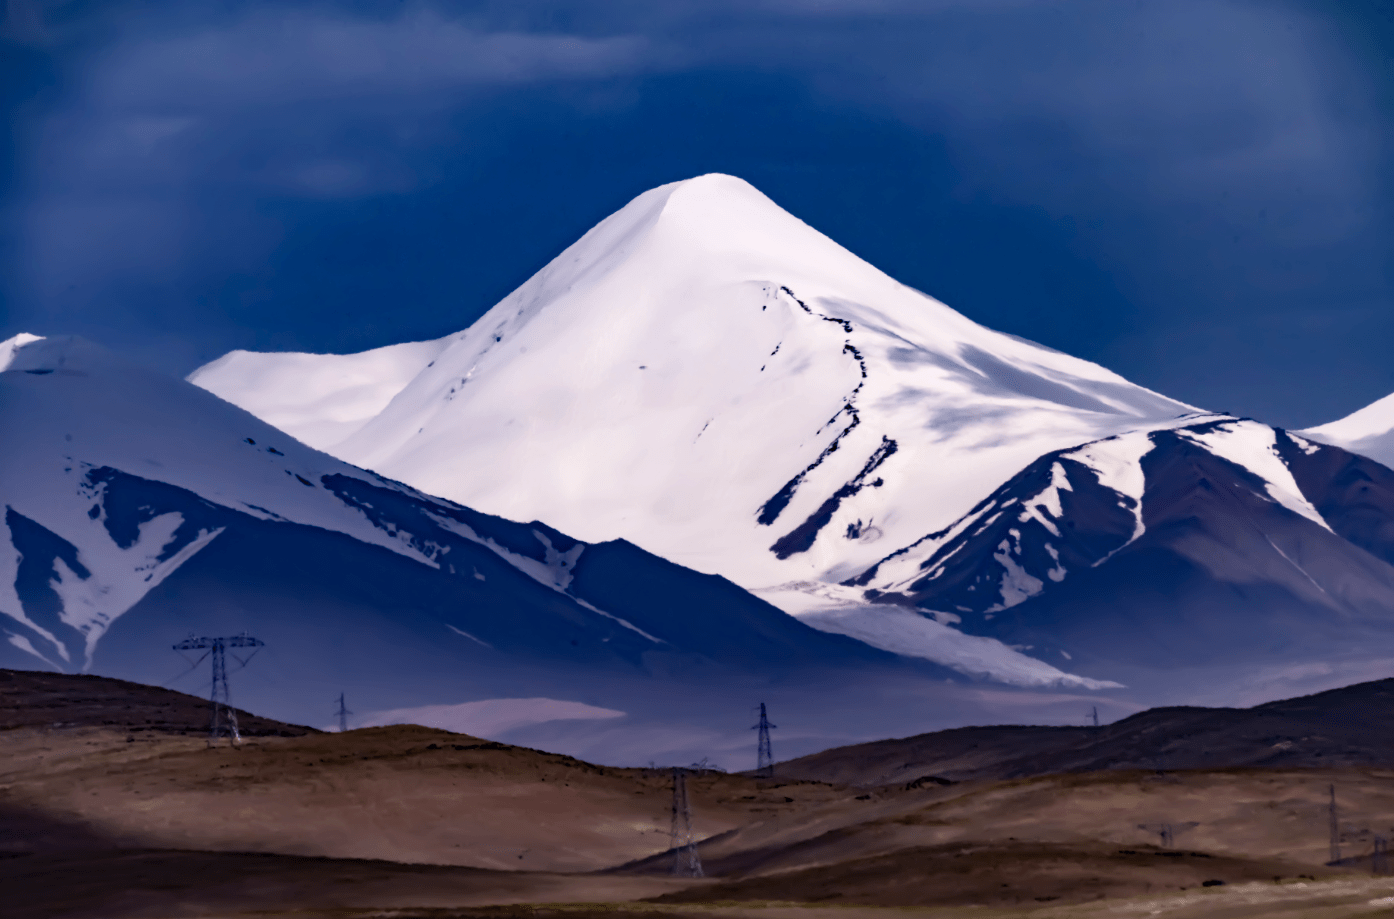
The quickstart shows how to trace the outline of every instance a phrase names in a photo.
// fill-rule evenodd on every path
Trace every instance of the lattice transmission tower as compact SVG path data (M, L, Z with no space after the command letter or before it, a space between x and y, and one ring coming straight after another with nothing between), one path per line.
M249 648L258 649L264 645L262 641L245 633L228 637L191 637L173 646L175 651L204 650L205 654L195 664L201 662L204 657L211 657L212 683L210 694L211 713L208 746L213 747L225 732L233 745L240 745L241 740L235 710L231 707L225 660L228 648ZM255 650L245 659L234 657L244 667L255 654Z
M1191 830L1200 825L1197 821L1190 821L1182 823L1137 824L1138 828L1159 836L1162 848L1171 849L1174 844L1174 839L1177 834Z
M774 763L769 732L777 726L770 723L767 716L766 704L762 702L759 707L759 723L751 728L758 731L757 752L757 776L765 778L773 778Z
M704 875L692 828L692 821L686 783L686 770L676 766L672 770L673 788L672 809L670 834L674 860L671 872L673 876L700 878Z
M1330 843L1330 862L1339 862L1341 858L1339 843L1340 839L1338 813L1333 783L1329 787L1330 794L1328 810Z
M346 708L345 699L345 694L341 692L338 701L338 707L336 714L339 720L339 733L347 732L347 716L354 713Z

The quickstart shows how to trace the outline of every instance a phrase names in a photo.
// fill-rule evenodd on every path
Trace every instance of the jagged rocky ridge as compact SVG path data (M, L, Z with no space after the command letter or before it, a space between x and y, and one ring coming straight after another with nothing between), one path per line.
M1367 458L1244 419L1214 419L1166 430L1136 433L1045 455L1019 473L953 525L900 550L845 583L868 601L916 609L974 634L992 637L1082 666L1106 662L1166 668L1216 661L1317 659L1329 654L1386 654L1394 644L1394 472Z

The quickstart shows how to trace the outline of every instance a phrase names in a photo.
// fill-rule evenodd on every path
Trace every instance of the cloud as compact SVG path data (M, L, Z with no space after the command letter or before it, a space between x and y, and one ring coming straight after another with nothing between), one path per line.
M912 285L938 292L978 321L1086 356L1185 400L1269 412L1195 387L1212 374L1186 354L1135 345L1178 340L1202 319L1223 313L1241 331L1255 294L1294 309L1335 302L1388 303L1387 188L1376 89L1330 23L1299 5L1206 0L1142 3L1107 0L681 0L660 3L523 0L506 4L351 5L333 0L79 4L25 0L16 5L58 76L16 133L15 260L0 270L16 326L57 309L52 292L89 285L64 315L110 314L123 295L135 321L158 295L194 329L285 322L287 347L348 347L328 330L359 328L354 347L457 329L573 235L648 185L714 169L752 177L792 210ZM390 314L365 302L398 294L413 307ZM295 324L328 296L342 307ZM254 345L209 335L206 351ZM1383 386L1384 370L1366 363L1367 387ZM467 230L489 224L498 242ZM260 313L238 306L263 297Z
M94 64L102 76L93 86L94 101L101 106L204 111L231 106L282 105L298 102L365 98L507 86L539 81L594 78L636 72L652 64L648 39L638 36L589 37L560 33L490 32L472 28L428 8L416 8L392 20L383 21L321 12L264 8L229 27L210 27L194 32L124 42Z
M541 698L517 698L513 699L493 699L455 704L425 706L370 713L357 721L354 727L362 727L401 724L417 724L485 738L495 738L509 731L557 721L602 720L624 717L625 712L570 701Z
M1322 190L1352 196L1374 179L1367 152L1341 123L1346 110L1370 102L1356 94L1337 101L1329 97L1328 75L1342 51L1313 19L1280 7L1227 2L1176 0L1167 4L1075 3L1025 4L1013 9L964 9L944 16L937 29L884 39L878 55L829 60L827 75L812 78L828 94L879 107L925 127L947 132L962 155L964 168L976 176L1060 200L1090 185L1137 197L1165 196L1178 186L1212 192L1225 185L1238 188L1260 178L1289 183L1296 173L1319 182Z

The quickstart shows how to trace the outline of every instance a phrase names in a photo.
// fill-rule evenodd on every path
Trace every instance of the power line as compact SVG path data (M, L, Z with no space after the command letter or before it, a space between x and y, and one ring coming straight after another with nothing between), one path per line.
M769 730L777 727L769 722L766 709L766 704L762 702L759 707L759 723L751 729L758 730L757 753L757 776L765 778L772 778L774 766Z
M210 696L211 713L208 746L212 747L225 732L234 746L240 745L241 739L236 717L236 711L231 707L225 658L228 648L248 648L259 649L265 643L244 633L229 637L191 637L173 646L175 651L206 650L205 657L211 657L212 681ZM243 669L255 654L255 650L244 660L233 655Z

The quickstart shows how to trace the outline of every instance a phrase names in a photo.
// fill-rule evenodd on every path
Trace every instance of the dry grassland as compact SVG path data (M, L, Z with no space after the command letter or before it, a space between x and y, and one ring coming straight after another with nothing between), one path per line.
M1374 836L1394 837L1394 771L1366 768L1103 772L871 789L710 773L688 779L706 880L669 877L670 780L667 773L599 767L561 756L413 726L296 735L271 723L239 749L207 747L199 735L107 725L95 708L85 726L14 725L0 734L0 913L9 919L265 916L612 919L891 919L1201 917L1394 916L1394 879L1371 876ZM1367 859L1330 869L1327 800L1331 784L1337 786L1343 854ZM1157 828L1175 826L1174 847L1163 849Z

